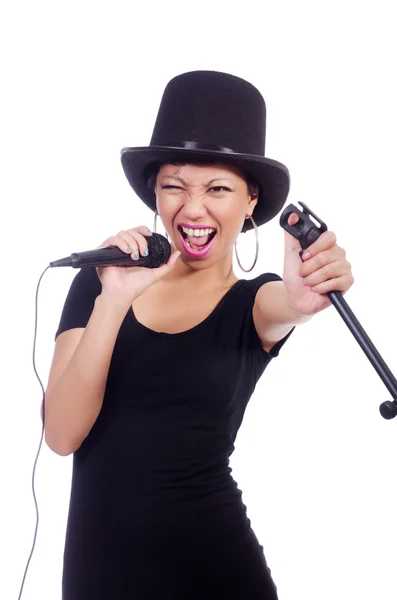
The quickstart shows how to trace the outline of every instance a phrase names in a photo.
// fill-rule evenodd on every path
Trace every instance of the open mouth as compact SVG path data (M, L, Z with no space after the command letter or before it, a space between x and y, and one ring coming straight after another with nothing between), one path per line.
M178 225L180 236L185 247L191 253L195 254L199 253L200 255L204 252L209 249L217 232L215 228L194 229L190 229L182 225Z

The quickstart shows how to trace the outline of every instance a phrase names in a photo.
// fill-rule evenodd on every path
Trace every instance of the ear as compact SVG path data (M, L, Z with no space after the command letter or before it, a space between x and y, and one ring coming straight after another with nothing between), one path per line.
M248 209L250 210L250 214L252 214L253 211L258 202L259 190L260 189L256 188L253 194L252 193L249 197Z

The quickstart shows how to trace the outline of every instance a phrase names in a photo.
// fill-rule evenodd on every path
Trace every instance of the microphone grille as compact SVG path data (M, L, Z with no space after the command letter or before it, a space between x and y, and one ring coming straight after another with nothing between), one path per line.
M170 257L171 253L171 246L167 239L162 235L157 233L153 233L151 237L145 238L147 239L149 254L149 261L146 266L150 268L156 268L167 262Z

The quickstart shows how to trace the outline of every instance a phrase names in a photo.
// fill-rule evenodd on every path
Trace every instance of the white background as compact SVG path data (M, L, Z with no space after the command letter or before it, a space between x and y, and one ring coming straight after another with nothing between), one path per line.
M204 69L224 71L246 78L263 92L268 110L266 155L289 166L292 182L289 203L305 202L327 223L347 252L356 280L346 299L392 370L397 374L395 278L397 92L395 87L396 23L392 15L393 2L204 2L154 2L14 1L3 2L0 16L1 94L1 242L3 255L1 285L1 391L0 598L16 600L33 538L36 515L31 490L31 473L41 434L40 406L43 394L32 367L36 286L49 261L97 246L112 233L139 224L152 225L152 214L134 195L120 167L119 152L122 147L148 145L163 89L170 78L185 71ZM231 462L256 534L263 545L281 600L397 600L396 451L397 421L384 421L377 408L390 395L333 306L298 328L279 355L269 366L251 398ZM43 446L35 479L41 523L22 598L60 600L63 546L69 497L72 457L61 458ZM40 286L36 364L42 382L46 385L60 313L75 270L54 268L46 273ZM282 274L284 234L276 219L260 229L260 261L249 277L268 270ZM252 232L241 243L242 260L249 265L255 246Z

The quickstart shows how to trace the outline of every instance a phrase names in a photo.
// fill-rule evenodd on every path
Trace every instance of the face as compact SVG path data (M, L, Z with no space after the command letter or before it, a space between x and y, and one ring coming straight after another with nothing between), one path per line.
M257 195L250 197L246 181L242 172L236 167L221 164L199 165L179 165L165 164L160 168L156 183L157 209L165 227L175 246L182 254L183 259L194 264L195 268L208 266L232 254L233 246L242 228L246 216L251 215L257 202Z

